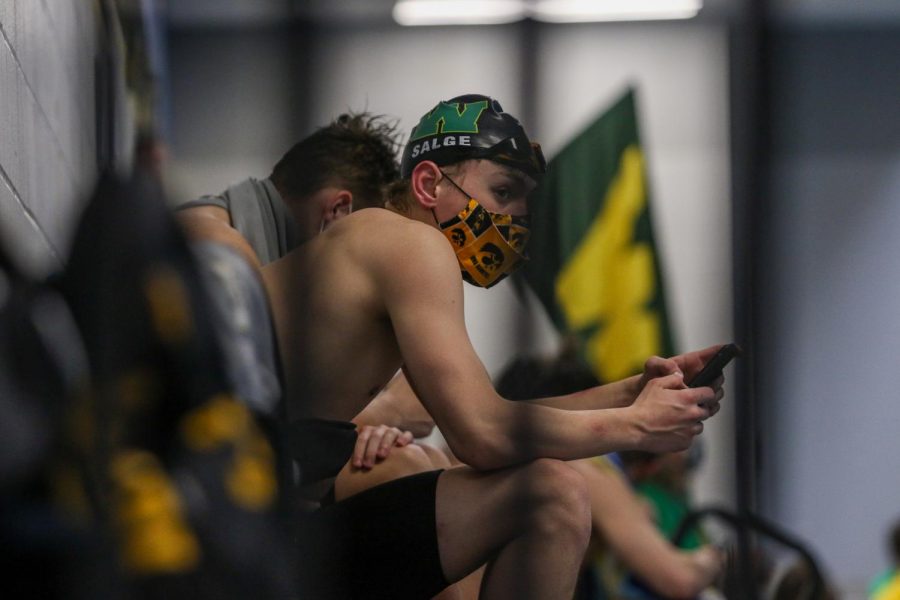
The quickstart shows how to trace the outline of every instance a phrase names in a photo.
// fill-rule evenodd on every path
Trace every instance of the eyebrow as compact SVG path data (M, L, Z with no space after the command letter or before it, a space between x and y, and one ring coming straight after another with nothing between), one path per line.
M521 187L525 193L530 194L537 186L537 182L531 177L511 167L502 166L501 174L513 180L513 184Z
M501 174L506 176L513 180L517 183L524 186L527 182L526 180L526 176L515 170L511 168L503 166L500 172Z

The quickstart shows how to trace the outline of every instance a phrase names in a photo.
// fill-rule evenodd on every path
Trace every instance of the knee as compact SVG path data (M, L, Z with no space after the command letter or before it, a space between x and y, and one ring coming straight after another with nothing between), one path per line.
M578 472L561 461L549 459L540 459L524 466L524 474L527 478L524 499L529 505L526 511L530 524L546 534L571 536L587 544L591 530L590 496L586 481Z

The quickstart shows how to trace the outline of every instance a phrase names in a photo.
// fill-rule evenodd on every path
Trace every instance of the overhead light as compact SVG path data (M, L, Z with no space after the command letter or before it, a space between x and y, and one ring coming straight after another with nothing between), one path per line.
M649 20L685 19L695 17L702 7L702 0L535 0L531 6L530 15L537 20L554 23Z
M618 21L683 19L695 17L702 7L702 0L397 0L393 9L394 20L401 25L491 25L512 23L528 18L551 23L568 23Z
M521 0L398 0L393 7L393 19L401 25L491 25L512 23L524 19L528 13L526 3Z

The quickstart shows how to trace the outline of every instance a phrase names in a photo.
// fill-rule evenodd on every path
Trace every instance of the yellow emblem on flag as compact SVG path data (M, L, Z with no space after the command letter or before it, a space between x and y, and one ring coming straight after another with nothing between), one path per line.
M629 145L622 154L619 169L609 188L603 208L556 278L555 293L558 304L570 330L591 332L585 350L590 365L602 381L614 381L639 372L646 358L662 351L660 315L649 307L657 291L653 252L650 244L634 241L635 224L645 209L647 201L645 185L643 156L637 145Z

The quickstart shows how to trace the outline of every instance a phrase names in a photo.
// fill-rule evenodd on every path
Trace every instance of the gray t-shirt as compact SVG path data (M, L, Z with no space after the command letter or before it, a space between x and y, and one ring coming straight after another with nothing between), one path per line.
M229 212L233 227L246 239L263 265L267 264L282 257L301 243L300 233L294 220L278 191L269 178L260 180L250 178L228 188L224 193L216 196L205 196L178 206L177 210L200 206L217 206L223 208Z

